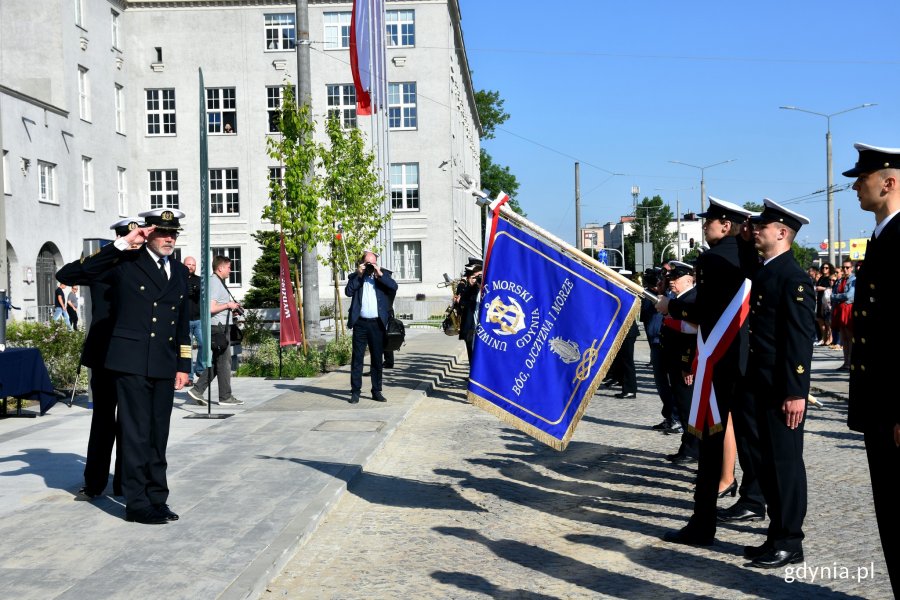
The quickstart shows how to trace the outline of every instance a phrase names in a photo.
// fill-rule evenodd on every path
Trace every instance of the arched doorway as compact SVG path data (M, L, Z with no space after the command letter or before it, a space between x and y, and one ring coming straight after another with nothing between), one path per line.
M38 314L37 318L41 322L49 322L53 311L54 291L57 286L54 275L58 267L57 257L61 259L61 255L55 244L48 242L42 246L36 259L35 278L35 283L37 287Z

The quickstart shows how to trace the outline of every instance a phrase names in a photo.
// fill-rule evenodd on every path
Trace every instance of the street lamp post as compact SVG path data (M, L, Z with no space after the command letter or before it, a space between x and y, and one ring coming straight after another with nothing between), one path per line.
M678 164L694 168L699 169L701 173L701 181L700 202L701 212L705 212L705 201L706 197L705 188L705 170L717 166L735 161L738 159L730 159L705 166L699 166L675 160L671 160L667 162Z
M828 114L812 111L794 106L779 106L780 109L797 111L824 117L827 119L826 142L827 186L827 229L829 262L835 265L834 238L833 183L832 166L832 142L830 130L830 121L831 117L848 112L859 109L875 106L875 103L866 103L861 105L856 106L833 113Z

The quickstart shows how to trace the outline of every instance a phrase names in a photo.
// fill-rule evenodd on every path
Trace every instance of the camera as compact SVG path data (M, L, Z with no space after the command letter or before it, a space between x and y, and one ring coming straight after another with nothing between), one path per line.
M366 262L368 263L365 263L364 272L365 275L368 276L372 275L375 271L374 265L371 263Z
M479 274L475 277L475 283L480 286L482 283L482 276L483 275Z
M245 312L245 310L240 306L236 307L238 308L233 309L233 311L232 311L235 316L240 317L244 316Z

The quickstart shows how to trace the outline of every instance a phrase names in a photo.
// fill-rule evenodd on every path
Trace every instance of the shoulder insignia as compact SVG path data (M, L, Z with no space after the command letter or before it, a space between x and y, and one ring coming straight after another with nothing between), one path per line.
M801 284L797 289L798 292L802 292L804 289L804 288Z
M797 298L796 296L796 301L801 302L803 301L803 297L802 296L798 296Z
M798 365L796 368L797 375L798 374L803 374L805 371L804 367L802 365Z

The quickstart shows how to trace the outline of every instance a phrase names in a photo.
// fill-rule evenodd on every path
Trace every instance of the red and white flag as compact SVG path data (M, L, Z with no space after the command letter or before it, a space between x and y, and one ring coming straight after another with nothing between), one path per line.
M384 105L384 96L386 65L384 7L384 0L354 0L350 29L350 56L351 70L356 93L357 115L370 115Z
M298 345L303 342L300 330L298 313L291 281L289 265L284 242L284 238L282 233L280 247L280 346Z

